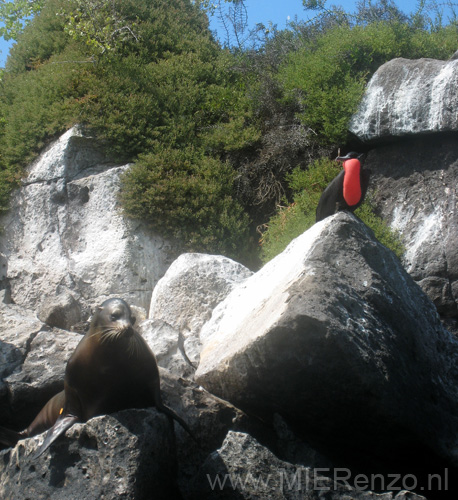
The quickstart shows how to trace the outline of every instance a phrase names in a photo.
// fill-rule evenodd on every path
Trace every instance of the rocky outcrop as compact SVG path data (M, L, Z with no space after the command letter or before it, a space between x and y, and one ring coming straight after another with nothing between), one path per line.
M403 258L404 267L424 290L435 304L441 315L448 318L458 317L458 214L458 144L455 137L435 136L379 146L368 154L367 163L373 172L372 183L374 191L373 198L382 216L392 227L400 232L406 249Z
M46 150L31 166L21 188L13 195L10 212L1 217L0 224L4 229L0 239L0 250L7 260L11 297L14 302L29 308L36 308L47 298L67 292L87 307L101 302L103 298L120 293L131 303L147 309L154 286L169 265L171 252L167 242L152 234L139 223L124 219L117 202L120 176L129 166L109 163L94 140L86 136L77 128L72 128Z
M19 369L4 379L8 389L8 401L13 412L24 415L30 415L32 407L38 408L42 406L42 402L63 389L63 382L66 363L81 339L81 335L55 328L51 329L43 328L30 340L27 354Z
M195 379L206 389L245 410L268 420L277 412L307 441L339 449L336 459L357 460L349 450L358 449L367 467L371 460L396 456L401 459L410 452L428 463L430 456L441 457L458 467L458 398L458 342L440 324L432 304L403 269L396 257L376 241L365 226L350 214L340 213L317 224L290 244L287 249L233 291L215 310L211 319L202 330L203 351ZM372 453L377 448L377 459Z
M157 498L162 499L177 498L176 481L176 451L172 429L166 417L152 410L131 410L94 418L85 425L77 424L68 431L64 439L60 440L38 460L31 462L30 456L38 447L39 437L23 441L15 448L0 453L2 465L0 469L0 497L5 500L16 500L25 498L44 499L88 499L103 498L108 500Z
M395 494L391 493L379 494L352 486L348 470L337 470L332 473L330 469L325 467L315 470L305 466L291 464L278 459L275 455L247 434L230 431L221 447L204 462L192 487L192 499L231 498L249 499L258 498L273 500L298 500L306 498L311 500L323 498L334 500L345 498L356 500L372 499L377 500L401 500L405 499L420 500L424 497L405 491ZM370 478L362 476L369 486Z
M407 270L434 302L447 325L458 332L458 264L456 256L458 217L456 196L458 153L457 145L458 131L458 95L456 91L458 80L458 60L454 57L448 61L425 59L415 60L395 59L380 67L370 81L358 110L350 121L350 131L370 150L365 163L372 172L370 188L379 213L393 228L399 231L406 249L402 262Z
M390 61L381 66L371 78L357 113L352 117L349 128L352 133L364 141L372 141L401 136L424 133L453 131L458 130L458 95L456 91L458 83L458 63L457 59L446 61L427 59L412 60L399 58Z
M65 291L54 297L48 297L44 300L38 313L38 318L49 326L56 327L68 330L82 321L80 305L70 293Z
M81 337L68 329L85 332L90 308L109 296L121 296L131 304L139 328L158 357L163 401L186 421L199 441L199 447L178 424L173 431L167 418L153 410L129 410L74 426L37 460L30 459L41 437L20 441L15 448L0 451L0 498L183 498L421 498L399 489L414 489L431 500L456 497L458 488L451 478L457 478L458 342L439 324L434 307L388 250L377 243L366 227L350 214L339 214L314 226L291 244L285 252L255 274L226 257L189 254L180 257L161 279L173 254L167 243L136 223L123 218L116 201L120 176L129 166L109 163L94 141L75 128L51 145L31 167L23 187L14 194L12 209L0 222L6 228L0 239L0 424L19 430L28 425L46 401L61 388L66 362ZM404 235L413 234L405 262L411 275L426 289L452 293L448 314L455 314L453 295L457 279L454 274L455 195L455 151L450 143L438 156L438 167L425 167L413 177L388 170L385 177L371 152L368 157L382 190L375 194L378 205L398 221ZM389 487L391 473L404 474L393 487ZM439 233L434 213L439 206L442 218ZM383 483L371 483L372 473L380 473ZM418 163L424 151L414 152L409 152ZM389 148L384 156L400 161ZM226 478L227 489L214 490ZM313 481L303 488L302 478ZM199 361L196 384L193 373ZM333 472L342 471L337 482ZM398 180L397 194L391 189Z
M376 242L369 230L351 214L341 213L317 224L292 243L285 252L258 272L226 288L227 295L197 335L204 344L196 382L172 375L168 369L160 369L162 400L186 421L199 442L198 447L181 427L175 424L176 450L170 446L170 426L164 416L149 410L130 410L75 426L36 461L31 461L30 452L36 449L39 438L22 441L14 448L0 451L0 491L18 500L33 492L36 498L74 498L76 491L115 499L115 494L137 500L158 497L167 489L169 498L294 498L378 498L370 490L372 473L379 473L380 499L415 498L414 493L399 493L400 485L415 489L429 500L426 474L436 474L448 493L457 494L451 478L456 477L457 373L457 342L438 322L434 307L389 251ZM22 400L23 407L10 407L0 425L8 423L20 428L32 392L43 394L41 387L61 377L68 351L63 346L70 334L29 318L13 323L23 307L3 304L12 332L27 331L7 353L11 363L4 382L8 395L0 404ZM197 294L201 294L193 256L189 269L181 268L179 282L184 288L188 277ZM164 333L156 337L174 337L181 322L173 326L162 319L147 320ZM221 285L221 273L201 275L209 290L208 304L215 298L213 292ZM306 491L294 488L299 472L331 490L306 486ZM163 317L172 320L177 303L171 300L162 304ZM385 493L392 471L407 478ZM217 474L222 480L243 482L216 492ZM197 262L209 270L221 259L198 257ZM192 318L197 302L190 300L180 318ZM37 383L20 397L13 397L34 378ZM161 355L164 366L174 368L174 358ZM250 478L261 481L259 492ZM362 475L370 481L360 489ZM336 483L333 471L342 471ZM226 262L229 270L238 267ZM270 474L274 481L265 483Z
M65 366L67 361L82 337L77 334L55 328L51 329L39 321L34 313L16 305L0 305L0 367L0 422L7 425L16 424L18 428L25 428L32 420L47 400L62 389Z

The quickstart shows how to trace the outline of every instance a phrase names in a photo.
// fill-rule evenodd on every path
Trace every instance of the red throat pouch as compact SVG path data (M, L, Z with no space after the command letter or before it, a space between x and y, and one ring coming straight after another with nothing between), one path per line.
M360 173L361 165L359 159L350 159L343 162L343 167L345 171L343 186L343 196L347 204L350 206L356 205L360 200L362 195L360 177Z

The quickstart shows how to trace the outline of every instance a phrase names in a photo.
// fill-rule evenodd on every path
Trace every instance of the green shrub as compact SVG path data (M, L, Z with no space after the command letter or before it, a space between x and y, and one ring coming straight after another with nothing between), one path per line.
M221 253L234 257L240 257L247 249L249 238L248 229L249 221L241 206L232 198L234 171L228 164L207 156L191 148L178 149L163 149L140 156L133 166L124 175L121 194L122 205L129 216L145 220L149 225L167 238L175 238L183 249L190 251L203 251Z
M326 174L325 162L304 174L294 173L285 183L285 174L297 165L305 165L318 156L326 156L336 145L345 143L347 123L361 96L367 80L380 64L396 56L449 58L458 45L457 26L429 30L418 20L414 22L368 22L351 27L342 11L333 22L324 21L277 33L263 46L235 54L220 47L211 34L205 13L190 0L117 0L96 3L102 7L98 12L87 10L88 2L77 0L45 0L43 9L30 23L13 48L0 83L0 210L7 207L9 191L18 182L23 168L52 139L76 123L81 123L122 160L136 162L123 181L122 202L130 216L145 218L166 237L182 238L185 248L241 255L248 244L248 210L256 226L262 222L288 188L295 193L293 205L287 200L263 237L263 253L278 240L280 247L313 222L315 205L332 169ZM309 180L309 189L294 188L301 175L324 175L323 179ZM117 28L125 23L132 31L120 37ZM233 192L234 177L237 173L237 201Z
M13 76L6 73L2 86L3 93L1 99L7 113L7 118L3 126L0 141L2 152L2 167L9 169L14 168L19 169L33 158L49 140L78 122L81 100L85 93L84 75L85 71L80 69L77 73L71 64L61 63L62 59L81 57L80 52L69 49L62 54L52 57L49 63L41 65L33 71L24 72Z
M288 177L289 186L293 192L293 202L279 208L278 212L269 221L261 239L261 257L264 263L268 261L284 250L291 241L312 226L315 222L316 209L322 192L328 184L341 171L341 166L335 162L327 159L322 159L315 162L306 170L296 168ZM393 251L399 257L403 256L404 249L399 234L389 228L385 222L374 212L374 208L370 201L370 197L366 197L366 201L355 213L364 223L372 229L378 240Z
M96 136L119 161L136 161L132 171L124 180L122 201L129 215L145 218L166 237L181 239L184 248L227 253L236 256L248 245L248 216L231 195L235 171L219 157L257 141L259 134L243 80L234 68L236 58L228 51L222 50L212 37L205 14L188 0L115 0L116 11L106 27L108 31L121 18L135 30L134 36L113 39L104 28L104 11L91 20L81 1L48 0L43 10L28 26L12 51L1 84L0 103L0 209L7 207L8 195L22 170L49 141L76 123L82 123L88 132ZM77 32L75 27L78 20L83 20L85 31ZM101 44L91 42L101 34Z

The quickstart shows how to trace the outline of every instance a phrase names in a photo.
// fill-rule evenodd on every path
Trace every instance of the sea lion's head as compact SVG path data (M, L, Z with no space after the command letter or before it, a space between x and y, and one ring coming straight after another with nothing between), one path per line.
M92 319L90 331L93 334L101 334L102 341L109 340L118 340L124 338L131 338L135 333L134 327L135 319L128 304L122 299L116 298L105 300L97 309Z

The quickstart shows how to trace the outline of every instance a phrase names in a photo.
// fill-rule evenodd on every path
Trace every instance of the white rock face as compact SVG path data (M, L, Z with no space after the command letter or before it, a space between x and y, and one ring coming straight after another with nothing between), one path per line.
M203 347L195 380L207 390L247 412L256 414L267 421L276 413L307 438L328 440L334 436L357 448L368 444L382 453L388 441L383 436L389 436L390 446L412 433L414 443L422 441L431 448L442 439L451 459L456 461L458 419L446 406L457 407L456 394L458 341L443 328L432 304L405 271L394 254L375 240L371 231L352 214L340 212L316 224L289 244L287 248L234 290L219 304L201 332ZM454 431L439 439L425 437L433 422L444 422L437 427L447 427L450 416ZM429 397L440 393L446 404L426 403Z
M175 260L158 283L153 292L150 306L149 319L160 319L181 330L186 330L194 333L198 333L203 324L211 317L211 313L215 306L224 299L235 286L253 274L248 268L224 256L193 253L183 254Z
M328 218L325 222L316 224L309 229L306 234L302 235L303 245L291 244L278 256L270 261L247 281L238 287L222 302L216 307L210 320L204 326L201 331L200 337L204 347L205 362L220 362L220 357L224 358L239 350L239 341L241 346L253 341L267 329L279 320L287 306L288 293L284 291L305 272L303 267L299 266L297 262L305 262L309 253L316 244L316 235L320 234L323 225L328 226L332 218ZM209 358L206 353L213 350L215 346L213 339L218 346L218 354ZM262 329L258 321L258 316L262 316ZM234 336L232 332L238 332L238 337ZM201 364L199 370L203 369Z
M150 319L163 321L171 326L183 336L185 351L193 363L198 360L201 345L199 337L202 326L210 319L214 308L236 287L242 282L253 274L250 270L238 263L224 256L188 253L175 260L153 291L149 315Z
M5 228L0 238L0 250L8 260L8 277L10 281L12 297L15 303L34 308L45 298L67 290L78 299L89 304L98 303L108 296L117 295L126 299L129 303L147 308L153 287L168 267L168 246L164 240L153 235L139 224L123 218L117 202L120 175L129 167L109 165L95 141L82 135L78 128L72 128L46 150L30 168L28 177L12 197L11 211L0 219L0 225Z
M458 94L456 90L458 83L458 60L443 61L430 59L411 60L400 58L388 62L381 66L370 80L357 113L352 117L349 130L365 142L391 136L400 136L421 133L458 130Z

